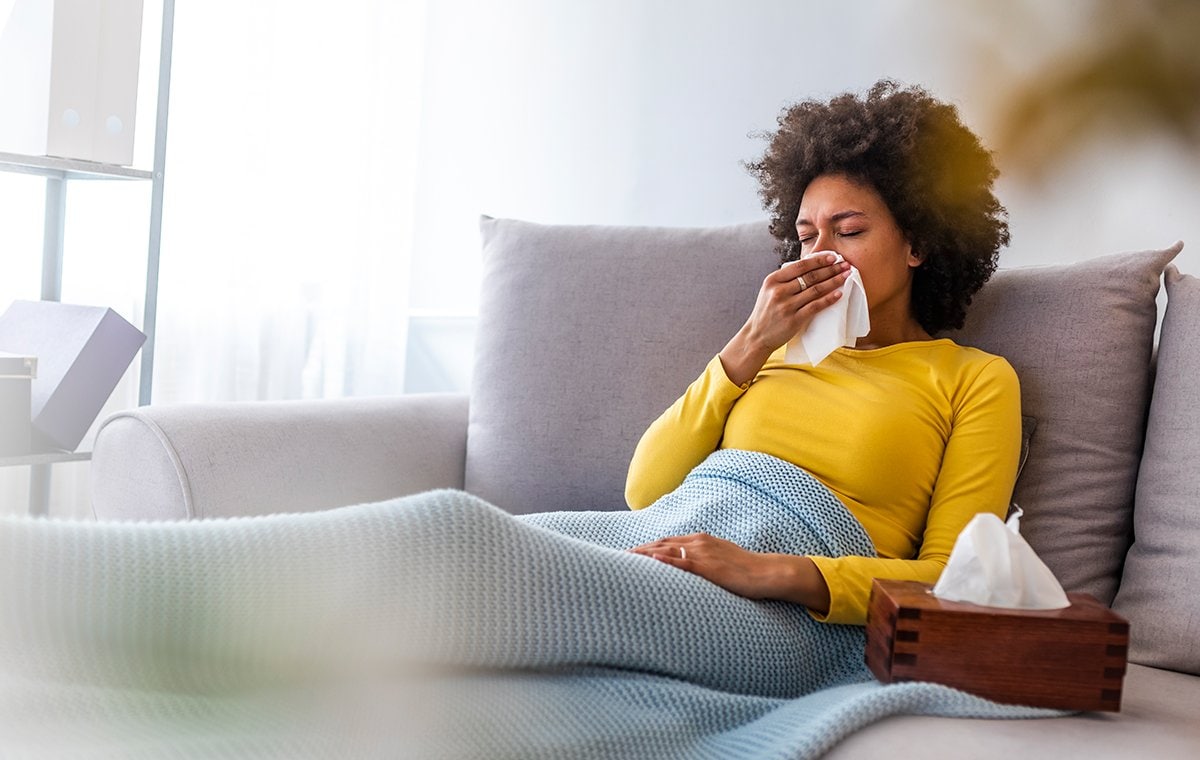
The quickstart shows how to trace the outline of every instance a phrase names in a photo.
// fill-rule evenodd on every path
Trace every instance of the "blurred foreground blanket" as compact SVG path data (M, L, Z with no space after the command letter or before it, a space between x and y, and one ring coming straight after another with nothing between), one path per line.
M181 523L82 523L15 518L0 520L0 757L79 757L754 758L815 758L855 729L893 713L983 717L1034 717L1051 711L1004 707L932 684L878 685L863 665L863 628L816 623L799 605L746 600L695 576L624 549L664 536L706 531L759 551L832 555L875 553L860 525L830 493L803 471L767 455L719 450L675 491L640 513L568 512L514 517L462 492L442 491L323 512Z

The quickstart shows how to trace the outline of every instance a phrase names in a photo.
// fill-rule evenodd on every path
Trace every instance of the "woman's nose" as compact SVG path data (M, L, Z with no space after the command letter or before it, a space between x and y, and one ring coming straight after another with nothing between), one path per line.
M812 249L813 252L826 251L830 251L837 252L834 242L834 235L819 230Z

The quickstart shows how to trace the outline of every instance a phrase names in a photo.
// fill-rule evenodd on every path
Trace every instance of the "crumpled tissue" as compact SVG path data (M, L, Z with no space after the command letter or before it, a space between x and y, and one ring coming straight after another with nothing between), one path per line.
M866 296L858 268L852 267L848 278L842 286L843 296L832 305L817 313L806 330L788 342L785 353L785 361L794 364L818 364L838 347L844 346L853 347L859 337L867 335L871 329ZM817 251L801 258L834 253L839 263L843 260L842 256L831 251Z
M943 599L995 607L1032 610L1066 608L1070 603L1060 583L1019 533L1019 521L1022 511L1018 508L1006 523L990 512L978 514L967 524L958 537L946 566L931 593Z

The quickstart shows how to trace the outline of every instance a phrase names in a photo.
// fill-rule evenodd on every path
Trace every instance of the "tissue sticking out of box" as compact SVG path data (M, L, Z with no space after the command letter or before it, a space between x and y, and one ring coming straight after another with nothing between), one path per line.
M942 599L1003 608L1033 610L1066 608L1070 603L1060 583L1019 533L1019 519L1022 513L1019 507L1005 524L992 513L979 513L967 524L958 537L946 566L932 593Z

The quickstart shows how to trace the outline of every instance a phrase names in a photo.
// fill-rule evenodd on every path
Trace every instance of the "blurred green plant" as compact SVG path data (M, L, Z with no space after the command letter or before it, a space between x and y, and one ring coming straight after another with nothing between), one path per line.
M1064 161L1084 140L1100 134L1115 134L1127 137L1165 135L1175 138L1190 150L1200 154L1200 0L1095 0L1065 49L1023 79L1001 103L992 146L1006 167L1036 177ZM1019 12L1019 7L1006 5L1007 12Z

